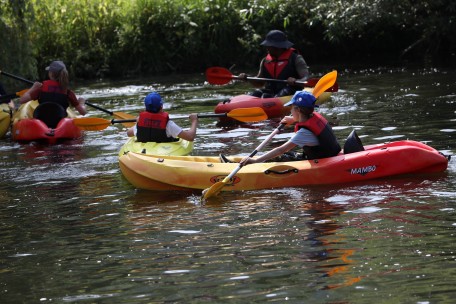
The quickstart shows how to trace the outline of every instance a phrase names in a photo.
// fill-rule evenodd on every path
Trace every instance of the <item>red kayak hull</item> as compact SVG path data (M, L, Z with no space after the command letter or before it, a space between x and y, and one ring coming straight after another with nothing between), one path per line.
M291 99L291 96L280 97L266 98L262 98L256 97L249 95L241 95L233 97L228 101L226 102L220 102L215 108L214 113L227 113L235 109L242 108L246 108L259 107L263 109L269 118L281 117L290 113L289 107L284 107L284 102L285 103Z
M82 132L73 122L73 118L62 118L55 129L49 128L42 120L31 118L29 119L22 119L14 123L12 127L12 139L16 141L43 141L52 144L64 139L76 139L82 137Z
M284 104L291 100L292 96L274 97L268 98L264 98L256 97L249 95L240 95L232 97L229 101L221 102L215 107L214 112L217 113L227 113L233 110L240 108L246 108L259 107L263 109L269 118L282 118L282 117L290 114L290 107L284 107ZM318 97L316 104L320 105L327 101L331 96L331 92L324 92ZM223 117L225 118L221 118L222 121L231 120L233 119L229 118ZM311 92L312 88L308 88L305 90Z

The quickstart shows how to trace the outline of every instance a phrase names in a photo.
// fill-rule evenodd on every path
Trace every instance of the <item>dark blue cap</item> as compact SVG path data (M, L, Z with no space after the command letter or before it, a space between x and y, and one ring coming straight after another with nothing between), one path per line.
M155 113L159 112L159 111L163 105L163 103L161 97L158 93L154 92L149 94L148 94L144 100L144 103L147 111L153 112Z

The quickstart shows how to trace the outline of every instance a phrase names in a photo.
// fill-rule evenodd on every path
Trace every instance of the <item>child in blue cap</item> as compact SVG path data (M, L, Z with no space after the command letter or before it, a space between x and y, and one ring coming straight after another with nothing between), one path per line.
M195 139L198 122L198 118L197 114L193 113L188 116L191 122L191 126L189 130L184 130L170 119L168 113L163 110L163 102L161 97L157 92L153 92L148 94L144 100L145 107L145 111L141 112L139 115L136 125L127 130L127 135L131 137L136 136L138 142L167 142L178 141L180 138L188 141L192 141Z
M299 145L303 150L303 154L300 159L293 160L307 159L307 160L331 157L336 155L342 150L331 127L327 120L321 114L314 112L314 108L319 106L315 104L316 99L311 93L304 91L297 91L290 101L284 106L291 106L291 112L292 116L287 116L282 119L281 123L287 125L295 123L295 133L291 139L280 146L273 149L257 158L252 158L246 157L241 162L242 165L263 162L282 155Z

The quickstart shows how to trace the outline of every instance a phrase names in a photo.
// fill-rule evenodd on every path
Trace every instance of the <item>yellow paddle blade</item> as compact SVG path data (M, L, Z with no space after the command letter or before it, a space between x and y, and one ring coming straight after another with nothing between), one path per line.
M127 113L121 112L114 112L113 114L116 118L123 119L136 119L136 116ZM126 123L122 123L122 125L128 128L129 128L135 125L135 122L124 122Z
M333 71L326 74L321 78L320 79L315 86L315 87L312 92L312 93L316 99L317 98L324 92L335 84L337 76L337 71Z
M73 122L76 126L82 130L89 131L98 131L106 129L110 124L111 126L111 122L112 121L101 118L88 118L82 117L84 118L73 118Z
M224 179L223 181L215 183L211 187L206 189L202 191L203 199L205 200L213 196L216 196L222 189L225 185L226 183Z
M234 109L227 113L227 116L243 122L254 122L268 119L268 117L264 110L260 107L253 107L251 108L240 108Z
M227 176L220 182L218 182L211 186L210 188L203 190L202 194L204 200L208 199L209 197L217 195L222 189L235 175L242 167L240 163L236 169L235 169Z

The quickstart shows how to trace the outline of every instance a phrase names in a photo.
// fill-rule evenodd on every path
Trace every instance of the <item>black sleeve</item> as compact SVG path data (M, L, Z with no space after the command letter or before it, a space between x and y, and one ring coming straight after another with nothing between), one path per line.
M6 95L6 92L3 87L2 83L0 83L0 95Z

